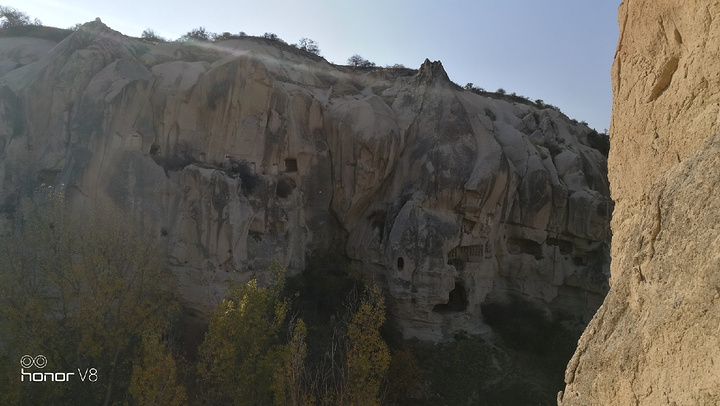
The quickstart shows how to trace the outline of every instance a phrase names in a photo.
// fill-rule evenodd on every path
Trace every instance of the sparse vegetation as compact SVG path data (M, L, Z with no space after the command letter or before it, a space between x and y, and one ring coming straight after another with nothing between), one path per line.
M39 26L42 24L41 21L36 18L31 20L31 19L27 14L16 9L11 7L5 6L0 6L0 28L4 29L23 26L34 25Z
M279 36L274 33L267 32L265 33L264 33L262 37L266 39L278 42L285 44L285 41L280 38L279 37Z
M224 32L221 34L211 34L213 41L218 42L228 40L236 39L240 39L246 36L246 33L242 31L238 32L240 33L234 34L233 34L229 32Z
M164 38L158 35L153 29L149 28L147 28L142 32L141 37L142 39L153 43L166 42L168 41Z
M180 37L179 41L184 42L193 40L198 41L203 41L207 42L212 38L213 34L206 31L205 27L200 27L193 29Z
M368 60L357 54L356 54L352 56L347 60L348 65L356 67L375 67L376 65L375 63Z
M592 129L587 135L588 144L602 153L606 157L608 157L610 148L610 142L608 133L607 129L602 133Z
M300 49L318 56L320 55L320 50L318 44L314 41L308 38L302 37L297 45L297 47Z

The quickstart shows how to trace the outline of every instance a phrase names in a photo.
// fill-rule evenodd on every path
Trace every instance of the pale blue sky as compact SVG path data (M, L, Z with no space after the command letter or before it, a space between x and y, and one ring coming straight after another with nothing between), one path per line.
M138 36L145 28L152 28L163 37L175 39L191 29L201 26L212 32L245 32L252 36L271 31L289 43L297 43L301 37L311 38L319 44L323 56L332 63L345 63L348 57L356 53L382 66L399 63L416 69L426 59L441 60L451 79L461 85L470 82L491 92L499 88L558 106L570 117L587 122L599 131L609 127L611 108L610 69L618 37L617 10L620 0L447 0L443 1L409 0L252 0L176 0L172 1L146 0L107 1L89 0L4 0L1 4L17 8L47 25L65 28L100 17L108 26L127 35Z

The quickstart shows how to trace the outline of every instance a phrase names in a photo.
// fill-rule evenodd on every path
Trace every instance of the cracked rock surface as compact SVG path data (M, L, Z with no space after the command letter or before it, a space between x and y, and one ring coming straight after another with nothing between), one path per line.
M74 208L90 208L101 203L122 206L167 248L167 264L177 272L186 307L201 313L211 307L229 279L261 278L271 259L279 259L292 274L301 271L313 255L334 250L348 256L356 268L383 286L392 318L404 336L434 341L449 339L457 332L490 333L482 313L483 304L501 304L519 300L531 303L545 317L580 329L589 321L608 290L611 201L606 173L607 163L587 125L571 120L556 110L518 98L464 90L450 81L440 62L427 61L417 70L333 66L323 59L279 42L249 37L213 43L149 43L122 35L99 22L90 22L58 43L36 38L0 38L0 200L5 221L20 214L41 184L65 187Z
M626 0L619 7L620 39L613 68L614 97L609 174L616 206L612 221L613 239L610 292L580 340L577 350L566 371L566 389L557 397L560 405L715 405L720 403L720 218L720 140L718 136L720 111L720 76L716 67L720 51L720 1L689 2Z

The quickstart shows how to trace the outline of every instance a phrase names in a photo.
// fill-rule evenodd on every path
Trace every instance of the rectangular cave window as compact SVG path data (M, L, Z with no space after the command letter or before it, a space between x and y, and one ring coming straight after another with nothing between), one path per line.
M402 270L404 267L404 259L402 257L398 257L397 260L397 268L398 270Z
M288 158L286 159L285 160L285 168L286 172L297 172L297 160L293 158Z

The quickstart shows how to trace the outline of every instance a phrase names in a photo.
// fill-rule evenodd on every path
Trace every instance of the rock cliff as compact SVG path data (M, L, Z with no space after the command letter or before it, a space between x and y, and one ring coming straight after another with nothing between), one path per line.
M609 172L616 208L612 221L613 236L611 289L604 303L583 335L566 372L566 390L558 398L562 405L693 404L720 404L720 319L718 300L720 296L720 209L720 197L716 192L720 182L720 139L717 135L720 123L720 74L717 68L720 48L720 2L707 0L690 2L635 0L624 0L619 9L620 38L612 71L614 96Z
M419 70L341 67L277 41L249 37L214 43L149 43L123 36L97 21L88 23L59 43L39 38L0 38L0 194L5 221L18 217L40 184L64 185L75 208L111 203L124 207L167 247L168 263L179 274L182 293L189 307L202 311L228 278L245 280L265 269L272 258L279 258L292 273L302 270L312 255L338 249L386 290L390 312L403 336L442 341L460 330L475 334L490 331L482 312L490 304L501 307L519 301L530 303L546 318L583 326L593 315L608 289L611 202L605 162L590 129L549 108L499 95L478 94L453 85L439 62L426 61Z

